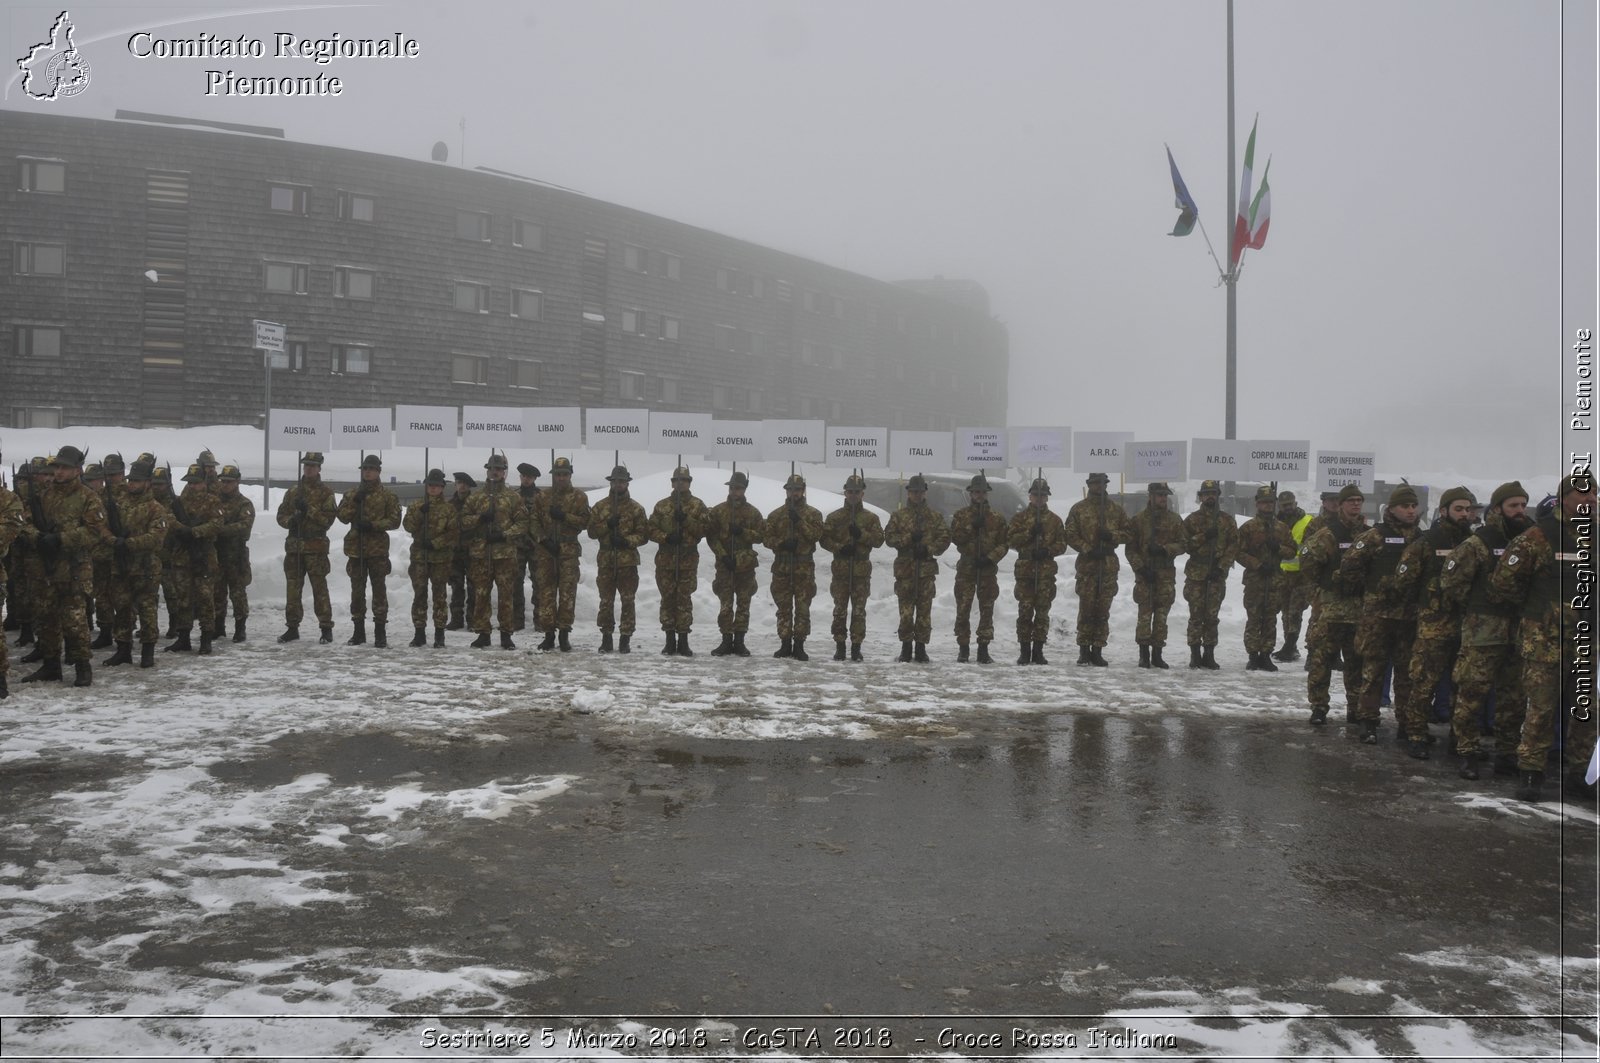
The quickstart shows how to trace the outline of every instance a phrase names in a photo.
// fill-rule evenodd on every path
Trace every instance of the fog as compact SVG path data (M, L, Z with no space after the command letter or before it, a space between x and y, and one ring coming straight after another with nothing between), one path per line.
M421 159L442 139L454 164L493 166L887 280L942 275L981 282L1011 337L1010 423L1134 431L1141 440L1223 435L1225 294L1201 233L1169 238L1177 213L1163 145L1170 146L1223 260L1238 189L1228 188L1223 1L1100 3L1059 0L907 0L775 2L566 0L426 4L396 1L323 6L97 4L70 8L93 82L80 96L39 105L8 81L3 106L109 118L118 108L278 127L290 138ZM1247 253L1239 286L1239 437L1311 439L1314 447L1376 449L1380 471L1453 469L1488 476L1560 476L1566 322L1594 323L1593 218L1562 215L1562 4L1454 0L1285 4L1241 0L1236 7L1236 160L1259 113L1256 177L1272 158L1273 224L1264 250ZM415 59L336 59L325 65L271 54L278 31L304 37L405 35L419 42ZM208 68L250 76L339 76L340 96L276 98L206 95ZM141 30L161 39L248 35L266 40L267 58L135 58L128 37ZM61 7L8 4L7 57L44 38ZM1565 39L1589 49L1589 82L1568 69L1566 90L1592 96L1593 5L1566 4ZM1562 232L1590 249L1564 277ZM1564 144L1572 158L1593 157L1592 103L1583 141ZM1583 299L1562 316L1563 281Z

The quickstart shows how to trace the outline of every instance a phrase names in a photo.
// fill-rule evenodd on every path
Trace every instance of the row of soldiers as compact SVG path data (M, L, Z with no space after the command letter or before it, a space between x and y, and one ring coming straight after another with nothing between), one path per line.
M132 664L136 623L141 667L153 667L160 597L167 602L169 651L193 650L192 633L198 628L200 654L210 654L213 638L224 636L229 602L235 613L234 641L243 641L248 608L246 589L250 581L248 541L255 518L254 504L239 491L240 473L236 466L220 467L209 450L187 469L181 494L174 492L170 470L145 453L128 467L118 453L86 466L82 451L67 445L49 459L37 457L17 470L15 493L0 485L0 602L10 599L6 628L19 631L18 646L32 646L22 662L40 664L22 682L64 680L63 657L74 666L74 686L92 685L91 651L116 645L105 665ZM0 638L0 698L8 696L9 650Z

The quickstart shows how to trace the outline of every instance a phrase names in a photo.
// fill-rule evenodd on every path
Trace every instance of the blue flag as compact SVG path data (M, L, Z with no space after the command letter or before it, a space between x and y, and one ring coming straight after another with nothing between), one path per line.
M1169 147L1167 151L1175 195L1175 205L1182 211L1170 235L1182 237L1191 233L1198 219L1198 207L1188 191L1176 164Z

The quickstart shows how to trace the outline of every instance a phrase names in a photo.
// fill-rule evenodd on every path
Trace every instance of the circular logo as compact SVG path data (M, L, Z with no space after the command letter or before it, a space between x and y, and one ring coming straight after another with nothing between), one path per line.
M60 52L50 58L45 71L45 84L49 86L50 98L64 98L76 96L85 90L90 82L90 66L77 50Z

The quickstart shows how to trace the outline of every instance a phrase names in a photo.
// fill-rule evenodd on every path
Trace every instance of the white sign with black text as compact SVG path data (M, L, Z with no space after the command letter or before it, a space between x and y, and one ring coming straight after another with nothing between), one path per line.
M1025 470L1037 468L1069 468L1073 434L1071 427L1052 427L1030 426L1009 428L1008 432L1010 440L1012 466Z
M524 437L528 447L538 449L570 449L583 447L582 410L578 407L535 407L524 410Z
M458 444L457 430L458 420L458 408L451 406L396 405L395 410L395 442L397 446L443 448L456 448Z
M890 437L890 467L907 472L945 472L952 469L953 432L893 430Z
M524 409L511 407L463 406L461 417L461 440L464 447L480 448L484 447L505 451L524 448Z
M829 426L825 434L826 444L825 465L830 468L884 469L889 467L888 429L884 427Z
M675 454L687 457L704 457L708 452L712 434L712 416L706 413L651 412L649 424L649 451L658 454Z
M327 411L271 409L269 419L269 446L274 450L323 452L329 449L331 421L331 414Z
M1009 462L1007 429L1000 427L958 427L955 431L955 467L961 469L1003 472Z
M1126 479L1131 482L1143 483L1184 481L1188 466L1188 441L1140 442L1135 441L1127 444Z
M1072 467L1075 472L1082 473L1100 472L1110 474L1122 474L1124 470L1124 453L1126 445L1133 440L1134 432L1110 432L1106 431L1086 432L1079 431L1073 435L1073 456Z
M825 423L820 420L777 420L769 419L764 422L763 432L764 460L814 463L823 461L825 452Z
M1318 493L1336 491L1349 484L1355 484L1367 495L1371 495L1375 489L1375 452L1334 451L1318 450L1316 457L1316 480Z
M763 460L762 432L764 422L753 420L714 421L712 425L712 439L705 456L713 461L754 462Z

